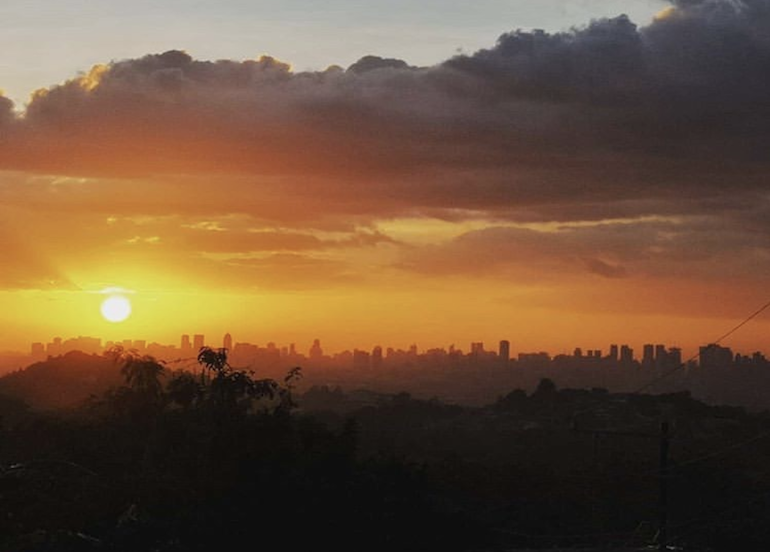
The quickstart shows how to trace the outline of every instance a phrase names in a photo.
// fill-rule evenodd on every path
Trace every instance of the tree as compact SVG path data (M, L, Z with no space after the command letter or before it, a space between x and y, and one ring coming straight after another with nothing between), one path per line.
M185 410L189 409L194 403L202 398L204 391L202 385L198 382L193 374L186 372L179 372L169 382L166 387L166 393L169 400L180 405Z
M301 377L301 369L296 367L289 371L282 385L270 378L256 379L252 378L253 373L235 369L228 363L227 350L223 348L215 349L208 347L201 347L197 359L207 372L215 374L208 385L209 398L215 407L226 410L246 411L252 407L254 401L266 398L272 400L278 399L278 404L275 408L275 412L288 412L296 406L292 398L292 391L295 384ZM202 381L205 381L204 372L202 372Z
M134 350L127 350L120 346L115 346L106 351L105 355L121 367L120 371L125 381L126 386L113 391L110 395L110 401L116 410L144 416L152 412L157 412L163 405L163 387L161 379L166 370L161 362L149 355L140 355Z

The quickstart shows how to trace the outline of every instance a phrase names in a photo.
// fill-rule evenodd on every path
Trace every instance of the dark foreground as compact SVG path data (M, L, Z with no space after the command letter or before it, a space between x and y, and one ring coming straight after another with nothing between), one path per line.
M483 409L416 400L407 395L381 396L315 387L300 397L292 396L291 381L273 385L225 370L202 382L190 374L154 380L147 366L135 365L133 375L125 371L126 384L75 408L44 413L33 412L11 396L0 401L3 424L0 434L0 550L16 551L152 551L245 550L276 546L288 550L637 550L655 547L661 507L659 467L660 421L669 421L671 431L667 513L670 543L685 550L765 550L770 543L770 417L727 407L710 407L682 394L655 396L620 396L601 391L558 390L545 380L532 395L514 390Z

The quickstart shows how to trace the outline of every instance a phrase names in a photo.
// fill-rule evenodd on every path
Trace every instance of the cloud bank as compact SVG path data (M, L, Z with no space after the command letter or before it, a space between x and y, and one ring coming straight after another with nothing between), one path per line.
M57 86L36 92L22 114L15 116L11 102L0 96L0 170L30 178L33 184L11 182L0 191L7 206L103 216L180 216L192 224L235 215L250 218L248 228L196 241L175 230L171 242L195 255L216 252L303 255L349 245L363 249L383 246L402 250L389 266L422 274L473 273L480 263L490 272L508 276L510 265L575 270L613 280L674 273L686 278L712 276L714 263L728 263L727 277L763 278L769 253L768 196L770 113L770 0L677 0L649 25L640 28L624 16L594 21L566 32L514 31L501 36L493 47L430 67L414 67L401 60L367 56L347 68L301 73L270 57L246 61L199 61L180 50L109 63ZM378 221L413 217L488 220L490 227L420 249L376 233ZM81 179L86 183L57 186L39 183L49 175ZM311 234L321 229L344 232L330 241ZM458 262L458 251L470 254L478 263ZM544 231L531 225L548 222L561 224ZM270 265L264 258L234 263Z

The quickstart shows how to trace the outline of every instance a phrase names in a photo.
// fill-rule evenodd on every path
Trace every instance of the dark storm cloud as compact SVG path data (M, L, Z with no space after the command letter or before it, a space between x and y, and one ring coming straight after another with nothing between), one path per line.
M559 161L569 177L570 158L600 162L603 155L639 164L646 159L699 163L705 153L721 153L726 170L747 160L764 161L757 140L768 135L766 95L770 86L770 19L767 0L748 2L681 2L678 10L641 30L625 17L594 21L584 28L557 34L517 31L501 36L494 48L455 58L435 67L416 69L399 60L366 56L345 71L336 68L314 73L293 73L288 66L269 57L243 62L202 62L176 51L116 63L37 95L27 109L21 137L41 141L66 136L73 142L46 153L75 154L70 158L49 160L73 172L165 170L190 171L375 173L447 165L467 168L499 166L525 171ZM35 168L37 151L25 151L24 162Z
M375 200L387 195L393 183L411 174L424 181L434 170L465 171L472 182L494 167L509 175L486 205L497 206L501 201L552 201L551 195L567 191L576 202L595 193L607 200L661 198L680 195L718 193L725 183L714 183L715 176L732 179L730 190L764 186L764 140L770 137L770 38L768 1L746 2L679 2L679 8L641 30L625 17L594 21L584 28L557 34L517 31L501 36L494 48L455 58L435 67L416 69L399 60L366 56L345 71L337 68L311 73L293 73L288 66L269 57L243 62L202 62L176 51L115 63L35 96L17 133L7 133L3 163L6 167L82 174L217 173L331 175L339 179L329 192L371 189ZM450 194L461 204L473 200L488 182L459 183L429 182L406 193L405 200L439 204ZM386 182L379 187L362 180Z

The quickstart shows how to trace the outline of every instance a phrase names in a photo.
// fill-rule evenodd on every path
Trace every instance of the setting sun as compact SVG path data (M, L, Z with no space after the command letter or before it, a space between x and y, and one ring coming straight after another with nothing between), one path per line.
M129 300L123 296L113 295L104 300L101 305L101 314L107 321L115 323L124 321L131 315L131 304Z

